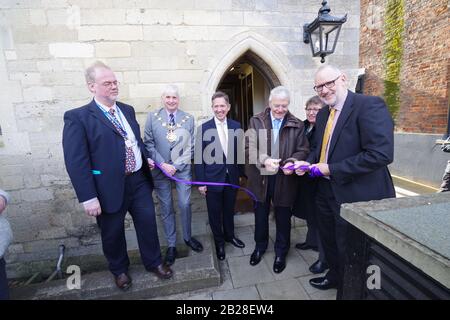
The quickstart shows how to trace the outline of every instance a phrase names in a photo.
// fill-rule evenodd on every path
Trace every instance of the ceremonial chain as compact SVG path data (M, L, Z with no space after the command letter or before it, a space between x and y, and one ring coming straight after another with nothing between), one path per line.
M161 122L162 126L168 130L167 134L166 135L166 139L171 143L176 141L177 140L177 136L175 132L176 128L181 128L183 123L185 123L190 117L189 115L185 115L181 121L181 123L172 124L164 122L162 122L162 117L158 115L158 112L155 112L154 114L157 120Z

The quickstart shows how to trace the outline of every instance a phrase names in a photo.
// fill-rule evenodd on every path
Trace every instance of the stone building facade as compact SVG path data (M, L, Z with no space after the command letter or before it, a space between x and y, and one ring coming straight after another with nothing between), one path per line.
M291 110L295 114L304 119L303 104L313 94L313 73L320 64L319 58L312 58L309 45L303 43L303 24L313 21L320 7L320 1L297 0L24 0L11 1L1 0L0 5L0 168L0 186L10 192L13 199L7 211L15 236L8 258L10 277L21 275L14 263L54 257L61 242L72 252L90 243L88 239L95 222L86 216L76 198L64 166L61 143L64 111L87 103L91 98L84 81L83 70L95 60L101 60L111 66L121 82L119 100L134 105L142 129L147 112L159 107L161 90L168 83L177 83L181 92L181 107L194 115L197 121L212 115L209 102L212 93L223 83L228 73L242 81L251 70L257 70L247 84L260 87L249 96L262 107L270 88L279 84L287 86L292 92ZM340 66L355 80L358 70L359 48L359 1L329 0L333 15L348 14L348 20L343 26L336 52L326 60ZM242 67L246 72L230 74L233 66ZM354 86L356 81L352 80L350 86Z

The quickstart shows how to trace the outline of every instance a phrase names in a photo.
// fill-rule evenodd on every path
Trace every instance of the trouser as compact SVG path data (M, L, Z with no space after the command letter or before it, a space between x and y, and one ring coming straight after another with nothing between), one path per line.
M128 271L130 261L127 252L127 247L125 235L124 224L125 216L128 211L132 217L135 229L141 257L143 263L146 269L151 269L161 264L162 262L156 222L154 205L152 197L152 190L148 180L141 170L125 178L124 200L121 208L118 212L110 213L104 212L97 218L97 222L101 230L101 234L103 250L109 264L109 268L112 273L117 276Z
M159 177L154 179L154 185L159 201L161 210L160 214L164 228L167 243L169 247L176 247L176 220L172 195L172 180L166 177ZM178 199L178 205L180 212L184 240L189 241L191 238L191 215L192 217L190 200L191 192L191 185L175 182ZM185 180L191 180L191 174L189 170L185 173L176 173L177 178Z
M9 298L9 291L7 278L6 271L6 264L4 258L1 258L0 261L0 300L8 300Z
M344 219L340 217L340 206L336 200L332 191L330 181L326 179L321 178L318 183L316 198L317 210L317 217L319 232L323 245L325 256L330 268L326 276L331 281L337 283L338 287L338 297L342 290L342 284L344 269L347 246L346 241L346 232L348 227L348 223Z
M214 239L216 245L221 246L225 244L225 242L234 238L234 209L237 192L236 188L228 187L224 187L222 191L207 191L206 198L209 222ZM229 183L229 179L227 179L225 183Z

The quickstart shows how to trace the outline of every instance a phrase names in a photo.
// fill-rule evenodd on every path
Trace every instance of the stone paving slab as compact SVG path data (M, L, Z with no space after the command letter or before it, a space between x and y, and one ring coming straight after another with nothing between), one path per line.
M286 257L286 268L282 272L278 274L273 271L273 264L275 257L274 252L270 252L266 253L264 261L268 266L272 274L276 280L281 280L286 279L293 278L309 274L308 266L303 258L302 258L297 254L291 250Z
M309 300L310 298L305 290L298 281L293 281L289 277L288 279L280 280L272 282L260 284L256 285L259 292L263 300Z
M259 294L258 291L255 286L251 286L247 287L244 287L236 289L229 290L217 292L213 293L213 300L259 300L261 299Z
M256 266L251 266L249 263L249 256L244 256L240 257L232 257L228 258L228 263L230 270L231 275L234 288L246 287L255 284L274 281L275 279L272 273L267 264L262 261Z

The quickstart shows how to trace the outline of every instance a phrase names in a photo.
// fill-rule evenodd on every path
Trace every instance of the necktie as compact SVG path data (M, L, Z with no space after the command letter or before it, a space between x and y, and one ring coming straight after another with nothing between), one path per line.
M174 115L175 114L171 113L169 115L169 125L173 127L174 125L175 127L175 122Z
M273 122L273 127L274 141L276 141L278 137L279 131L281 124L281 119L274 119Z
M322 163L326 163L327 159L325 159L326 153L326 152L330 138L330 136L334 120L335 114L336 109L332 107L330 109L330 113L328 119L325 129L323 137L321 149L320 158L319 162Z
M128 173L132 173L136 166L136 159L131 145L127 146L127 142L126 144L125 153L126 154L125 165L125 172ZM117 118L115 115L115 109L111 108L110 107L109 112L111 121L114 126L120 134L125 140L126 142L129 141L127 137L126 133L119 123Z
M219 127L219 136L223 151L225 156L227 156L227 149L228 143L226 134L224 124L225 126L225 122L220 122Z

